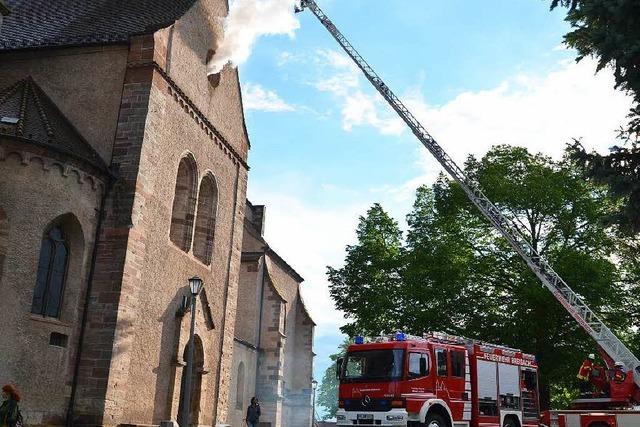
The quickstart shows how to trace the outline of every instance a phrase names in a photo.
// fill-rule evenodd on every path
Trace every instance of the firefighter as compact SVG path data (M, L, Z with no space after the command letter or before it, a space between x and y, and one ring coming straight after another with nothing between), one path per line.
M578 382L578 386L581 394L586 394L590 393L591 389L591 385L590 381L594 363L595 359L595 354L589 354L582 364L577 375Z
M624 382L626 379L627 373L626 375L624 363L620 362L616 362L614 365L614 370L612 378L614 382L619 384Z

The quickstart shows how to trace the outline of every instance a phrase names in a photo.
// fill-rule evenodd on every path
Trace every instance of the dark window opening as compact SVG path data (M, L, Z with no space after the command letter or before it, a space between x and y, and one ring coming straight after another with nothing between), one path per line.
M497 401L489 398L480 398L479 401L479 414L485 416L498 416L498 408Z
M68 336L64 334L53 332L52 332L50 336L50 338L49 345L64 348L68 347L67 346L68 340Z
M186 156L180 161L177 173L172 212L170 231L170 240L185 252L188 252L191 246L194 221L194 215L196 200L196 185L197 167L194 159L190 156Z
M465 378L465 353L461 351L450 351L451 359L451 376Z
M219 86L221 79L221 70L216 73L209 74L207 77L210 84L213 88L215 88ZM206 62L208 65L215 55L215 50L211 49L207 51Z
M538 386L537 375L537 371L532 370L521 369L522 407L524 418L529 418L534 419L538 417L538 397L537 390Z
M349 353L343 364L342 380L347 382L370 381L387 381L402 378L404 351L400 349L394 349L392 350L375 350L361 351Z
M444 349L436 349L437 374L439 376L448 376L448 369L447 356L448 352Z
M209 174L203 178L200 187L198 198L198 206L195 230L193 246L193 254L204 263L208 265L211 263L213 253L218 194L215 179Z
M410 353L409 358L409 367L408 372L410 378L417 378L429 375L429 370L428 357L426 354L416 353Z
M40 256L38 265L36 283L32 303L32 313L44 316L58 318L60 314L60 310L64 287L68 258L68 250L61 227L55 226L49 230L41 245Z

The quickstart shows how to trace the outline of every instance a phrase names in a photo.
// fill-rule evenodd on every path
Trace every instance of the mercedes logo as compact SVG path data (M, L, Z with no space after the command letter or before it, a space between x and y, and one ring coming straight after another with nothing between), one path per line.
M371 402L371 399L369 395L365 395L361 403L363 407L369 406Z

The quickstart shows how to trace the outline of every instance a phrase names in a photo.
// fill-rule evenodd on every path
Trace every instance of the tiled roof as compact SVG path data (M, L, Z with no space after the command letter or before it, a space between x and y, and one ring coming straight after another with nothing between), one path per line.
M7 50L76 45L104 44L126 42L131 35L149 33L168 26L181 17L197 0L6 0L11 13L4 20L0 33L0 50Z
M6 88L0 90L0 136L9 136L25 142L31 142L86 161L102 170L106 170L106 165L98 154L74 127L30 76Z

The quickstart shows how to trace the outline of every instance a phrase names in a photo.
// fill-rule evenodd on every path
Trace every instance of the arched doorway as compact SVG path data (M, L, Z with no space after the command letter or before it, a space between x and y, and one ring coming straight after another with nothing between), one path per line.
M191 389L189 426L184 426L180 423L180 427L188 427L197 426L199 422L199 418L201 395L202 378L204 371L204 351L201 339L198 335L194 335L194 367L192 373ZM181 378L181 386L180 399L178 413L178 423L182 422L184 390L186 374L186 366L184 366ZM184 349L183 355L183 359L186 363L188 356L188 342Z

